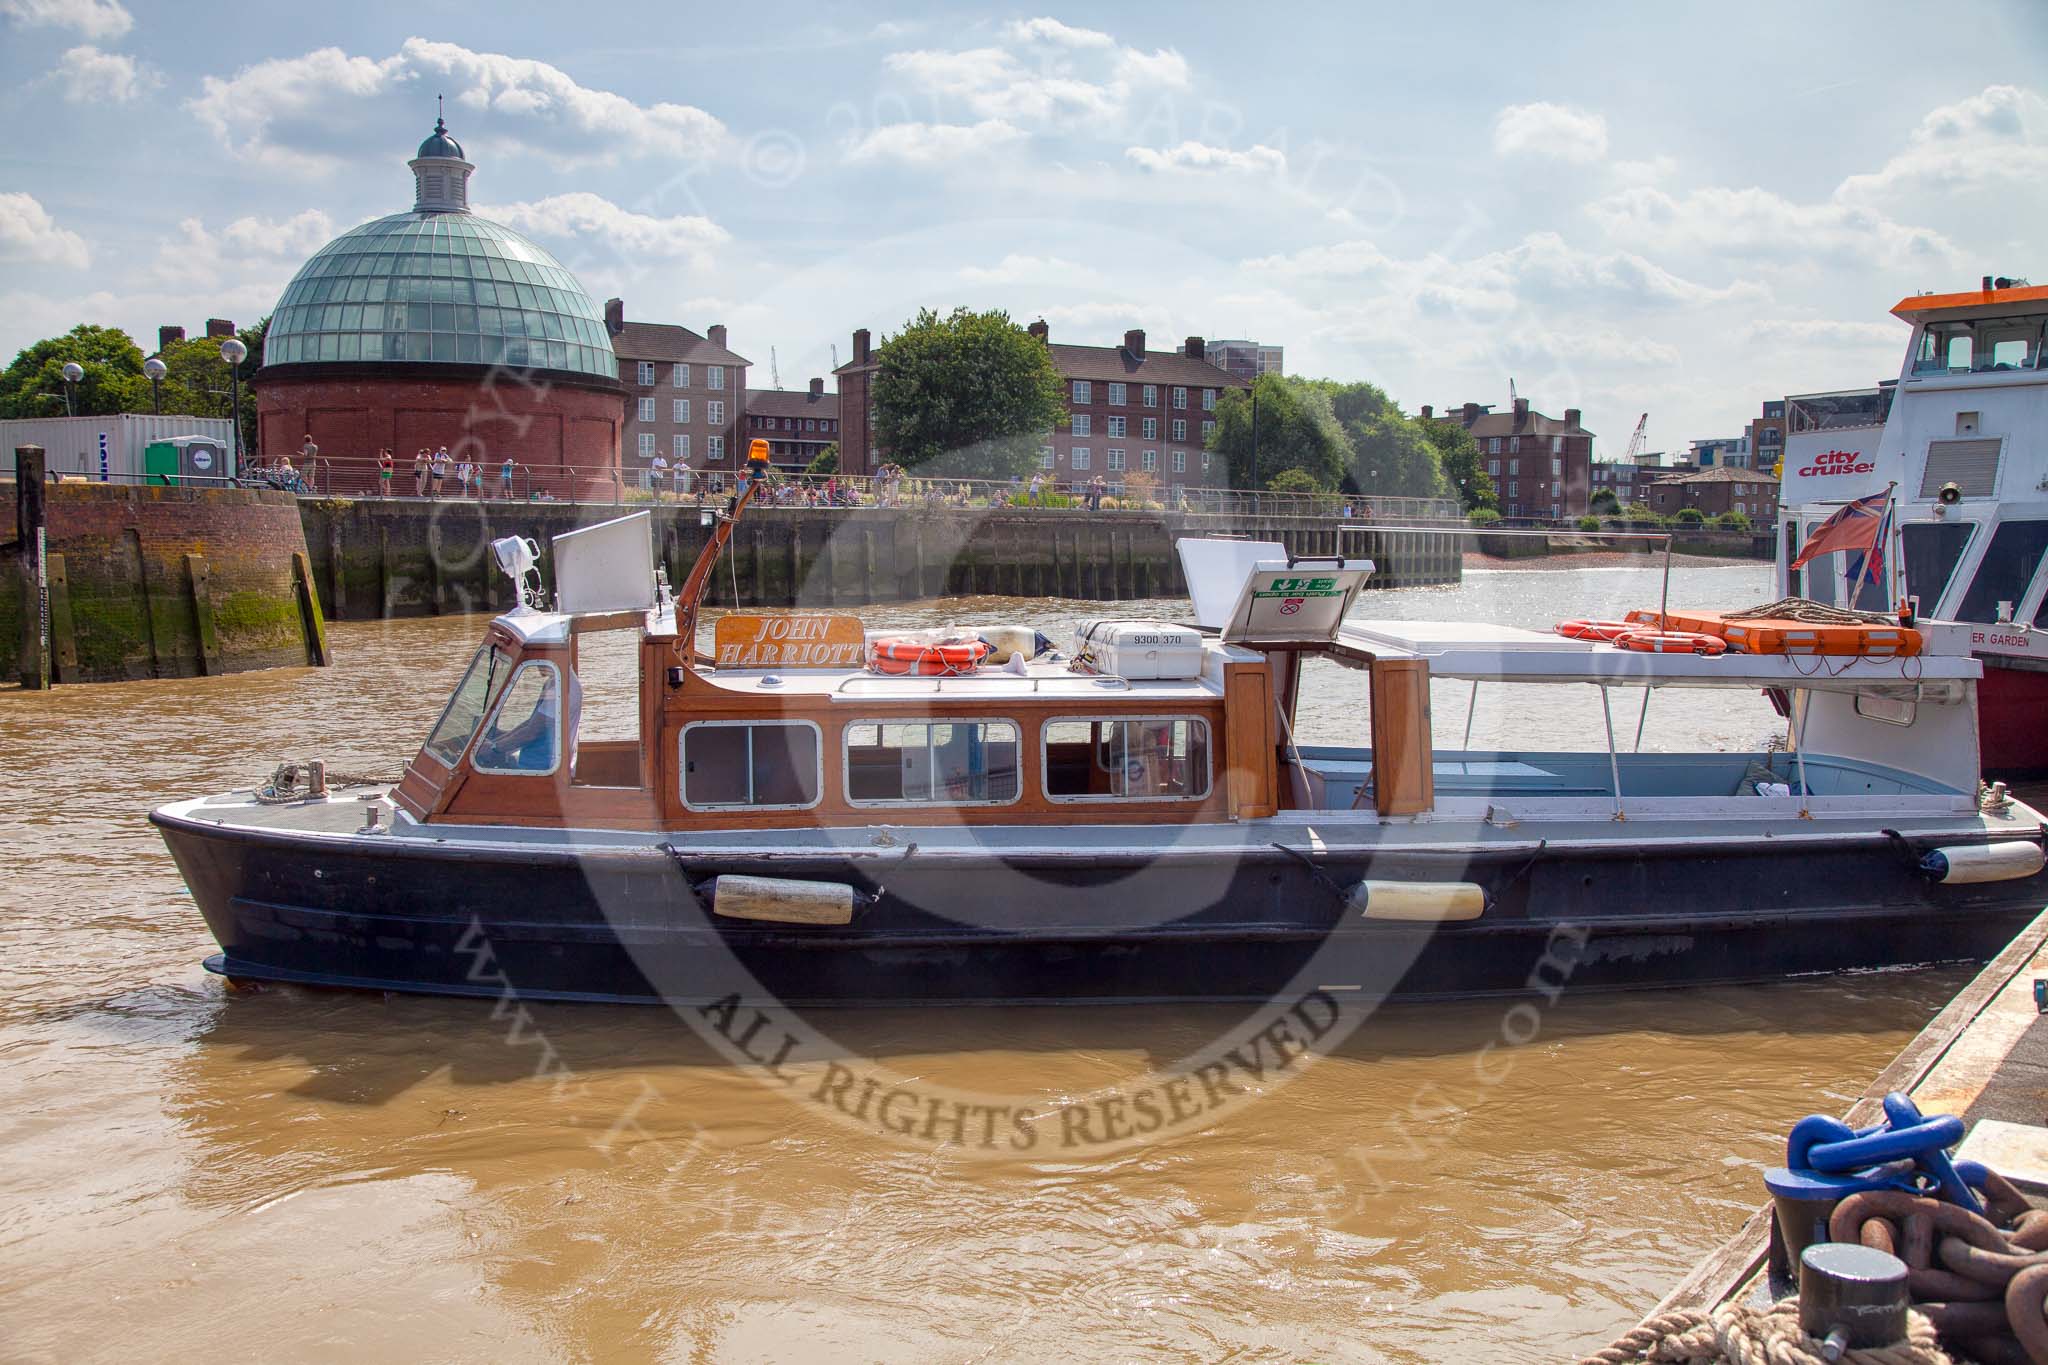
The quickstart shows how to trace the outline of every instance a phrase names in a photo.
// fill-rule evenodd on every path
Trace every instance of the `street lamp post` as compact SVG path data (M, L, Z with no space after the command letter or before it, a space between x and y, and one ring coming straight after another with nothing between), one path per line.
M75 417L75 386L83 379L85 372L82 366L75 362L68 362L60 369L65 389L65 400L68 417Z
M167 365L159 357L150 357L144 361L143 372L152 384L153 404L153 412L157 415L161 415L161 383L167 372Z
M247 346L237 338L230 337L221 344L221 356L230 368L231 388L231 410L230 415L233 433L233 458L230 474L235 477L240 477L243 467L239 402L239 366L248 354Z

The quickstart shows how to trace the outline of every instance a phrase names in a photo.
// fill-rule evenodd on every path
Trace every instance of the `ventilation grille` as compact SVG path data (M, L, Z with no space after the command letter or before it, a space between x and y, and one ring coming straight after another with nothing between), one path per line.
M1919 496L1922 500L1935 498L1944 484L1954 481L1965 497L1984 498L1993 494L1999 468L2002 443L2001 438L1930 440Z

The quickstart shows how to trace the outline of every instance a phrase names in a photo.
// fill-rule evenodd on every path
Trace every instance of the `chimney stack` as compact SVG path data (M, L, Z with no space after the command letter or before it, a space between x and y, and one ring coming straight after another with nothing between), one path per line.
M1581 408L1566 408L1564 415L1564 419L1567 429L1575 431L1580 429L1582 413Z
M167 350L172 346L185 340L185 329L181 326L173 325L159 326L159 354Z
M869 360L871 335L868 329L860 328L852 332L852 362L858 364L864 364Z
M623 299L614 297L607 300L604 307L605 325L609 336L616 337L622 332L624 323L623 308Z
M724 324L713 324L707 330L707 337L713 345L723 348L727 347L728 330Z
M1049 344L1049 327L1044 319L1040 318L1029 325L1028 333L1043 343Z
M235 330L232 321L224 319L211 318L206 321L206 333L208 338L215 338L224 339L234 336Z
M809 382L809 394L812 400L820 399L823 394L823 379L819 377L812 377Z
M1206 359L1204 338L1198 336L1188 336L1185 341L1185 354L1189 359L1202 360Z
M1478 420L1481 414L1481 406L1477 403L1468 401L1462 405L1461 414L1461 423L1468 428Z
M1126 332L1124 338L1124 347L1134 358L1142 360L1146 353L1146 332L1142 329L1131 329Z
M1513 412L1515 424L1519 426L1525 422L1528 416L1530 404L1528 399L1518 396L1513 402Z
M1433 420L1433 405L1422 405L1420 412L1420 417L1424 420Z

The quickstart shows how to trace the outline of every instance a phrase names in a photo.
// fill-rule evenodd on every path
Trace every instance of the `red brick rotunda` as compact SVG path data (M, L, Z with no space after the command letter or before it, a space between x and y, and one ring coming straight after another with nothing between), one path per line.
M545 490L557 497L611 496L619 460L624 397L603 316L571 274L549 252L519 233L470 213L466 182L475 168L440 119L409 165L417 181L414 209L360 225L330 242L306 262L284 291L273 313L256 386L261 457L297 456L309 434L328 464L326 483L341 492L373 490L378 448L394 452L394 492L410 494L415 453L447 446L453 461L477 464L494 492L503 460L512 458L519 495Z

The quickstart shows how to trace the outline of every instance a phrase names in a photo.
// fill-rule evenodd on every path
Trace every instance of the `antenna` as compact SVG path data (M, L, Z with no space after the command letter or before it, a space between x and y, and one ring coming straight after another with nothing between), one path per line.
M773 389L782 390L782 385L780 379L776 348L771 345L771 381Z

